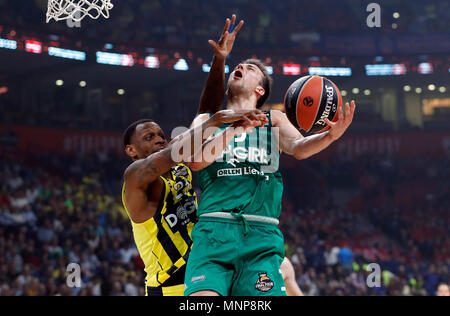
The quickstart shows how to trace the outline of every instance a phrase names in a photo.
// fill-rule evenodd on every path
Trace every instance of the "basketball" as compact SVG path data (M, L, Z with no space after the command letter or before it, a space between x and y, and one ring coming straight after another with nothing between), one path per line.
M330 128L323 119L327 118L334 123L338 119L337 110L342 103L342 96L337 86L330 80L320 76L315 75L313 76L305 76L295 81L287 90L284 101L286 113L291 123L296 127L308 133L320 133L328 130Z

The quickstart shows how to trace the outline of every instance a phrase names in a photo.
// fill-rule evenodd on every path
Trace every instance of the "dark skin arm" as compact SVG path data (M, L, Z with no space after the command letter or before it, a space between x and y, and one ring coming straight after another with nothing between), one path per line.
M170 147L151 155L145 159L135 162L128 167L124 174L125 184L125 202L131 218L136 223L142 223L154 216L157 210L160 197L163 192L163 181L160 176L170 170L174 163L171 158ZM147 191L151 193L147 197Z
M154 216L158 208L158 204L163 190L163 180L159 177L168 172L170 168L181 162L188 163L190 158L189 156L183 161L175 161L173 157L179 157L184 158L183 151L186 147L192 155L202 148L203 144L209 136L208 131L215 130L223 124L244 121L249 125L262 125L266 117L258 111L237 112L228 110L219 112L212 117L201 124L190 129L177 137L170 143L168 147L145 158L134 162L126 170L124 176L125 186L124 199L131 218L136 223L142 223ZM201 139L201 143L197 144L196 140Z
M214 55L211 69L204 87L202 93L197 115L207 113L215 113L221 109L224 100L225 78L225 70L224 72L227 57L230 53L233 47L236 36L245 22L241 21L230 34L229 32L230 24L235 25L236 21L236 17L234 14L231 19L227 19L221 37L217 43L211 40L208 42L214 49Z

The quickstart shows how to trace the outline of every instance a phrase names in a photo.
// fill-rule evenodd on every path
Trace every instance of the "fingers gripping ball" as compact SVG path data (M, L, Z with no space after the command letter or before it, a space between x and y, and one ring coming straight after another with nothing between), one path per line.
M291 123L296 127L303 130L308 133L320 133L326 131L330 128L324 120L326 118L333 122L338 121L338 107L342 105L342 97L338 88L333 82L326 78L319 76L306 76L297 80L289 87L285 96L285 105L286 113Z

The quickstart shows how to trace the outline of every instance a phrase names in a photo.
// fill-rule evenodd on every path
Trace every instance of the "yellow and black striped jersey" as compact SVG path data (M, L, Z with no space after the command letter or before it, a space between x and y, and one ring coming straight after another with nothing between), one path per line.
M135 242L140 255L145 265L146 279L146 287L170 286L184 284L184 273L188 256L192 245L191 234L194 224L197 220L197 199L192 184L192 174L190 169L181 163L171 169L172 179L161 177L164 183L163 191L156 214L150 219L143 223L135 223L130 219L132 225ZM129 214L124 198L125 188L124 183L122 193L122 198L125 210Z

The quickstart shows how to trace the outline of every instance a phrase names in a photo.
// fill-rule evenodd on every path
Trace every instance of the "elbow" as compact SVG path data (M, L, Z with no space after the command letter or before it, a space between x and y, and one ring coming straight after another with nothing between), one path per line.
M302 152L299 150L295 151L294 151L290 154L297 160L303 160L307 158L307 155L303 152Z
M294 155L295 159L300 160L305 160L311 157L313 155L303 154L297 154L299 155Z

